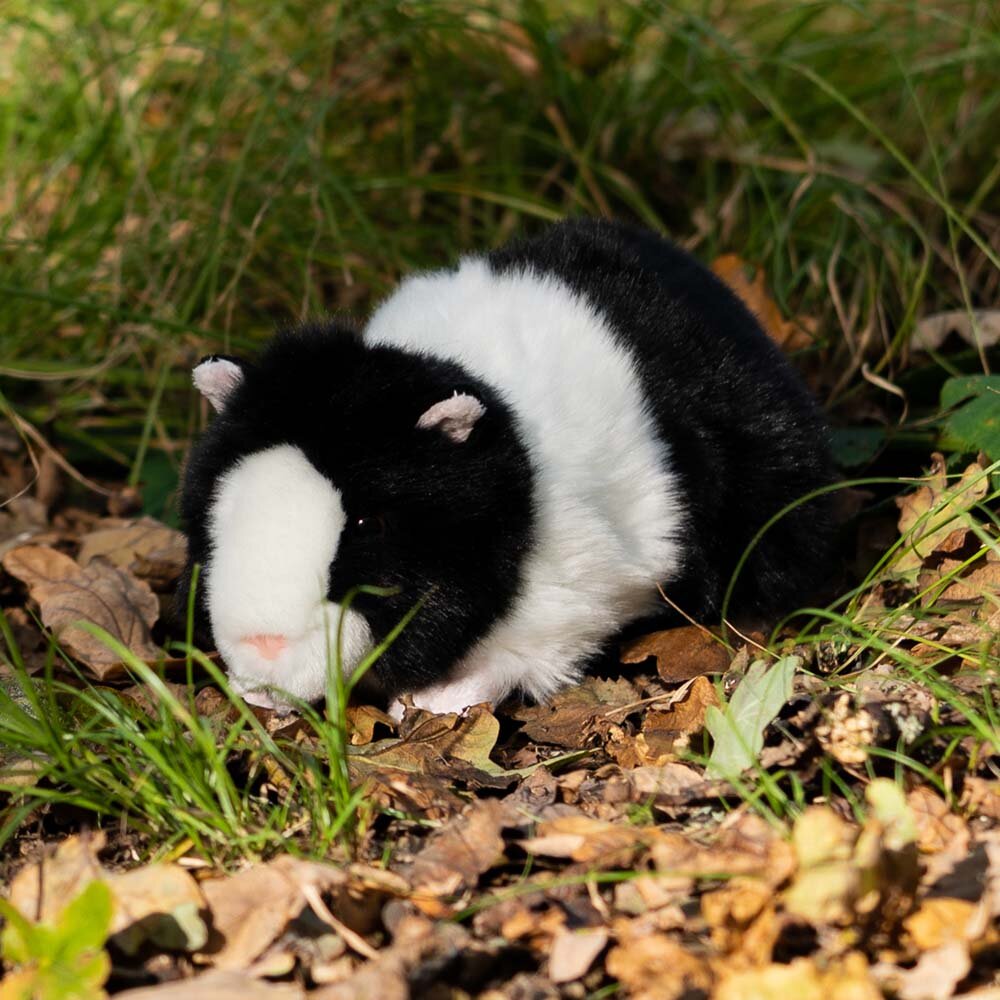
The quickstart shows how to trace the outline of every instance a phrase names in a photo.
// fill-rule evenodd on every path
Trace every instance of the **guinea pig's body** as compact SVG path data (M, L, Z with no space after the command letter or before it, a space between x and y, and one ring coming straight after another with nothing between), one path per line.
M195 369L195 381L221 411L192 454L182 504L194 561L204 565L199 605L239 691L258 703L282 705L281 691L309 701L323 695L343 599L359 583L395 589L389 598L358 594L341 627L342 669L351 670L419 600L418 613L371 670L388 697L411 693L417 705L446 712L520 691L541 699L572 681L619 630L664 608L658 586L684 611L702 620L718 614L731 573L758 529L787 504L831 481L824 425L816 406L784 358L738 299L697 261L648 231L586 220L555 225L540 237L462 261L457 268L408 278L376 311L361 337L332 323L278 335L257 365L212 358ZM802 604L823 576L831 538L829 504L823 499L803 503L778 521L751 551L733 592L732 613L767 617Z

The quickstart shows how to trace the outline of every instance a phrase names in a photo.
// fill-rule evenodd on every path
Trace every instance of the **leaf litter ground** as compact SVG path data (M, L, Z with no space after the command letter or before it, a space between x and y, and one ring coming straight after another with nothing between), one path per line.
M137 723L118 744L78 739L72 746L98 772L111 754L127 755L130 786L87 785L90 797L65 793L78 773L14 741L0 749L4 841L0 862L5 891L1 998L73 996L403 998L421 993L444 997L803 998L933 1000L954 996L997 997L1000 956L1000 792L995 684L1000 585L993 468L983 459L950 473L941 455L892 509L876 504L858 535L859 586L796 631L710 630L694 623L629 639L616 662L543 705L515 704L440 717L410 710L398 725L378 705L350 704L332 745L322 716L284 718L239 706L213 683L212 660L169 655L165 611L185 554L183 536L148 517L125 517L124 491L112 491L111 516L54 502L53 471L33 479L15 440L0 455L5 505L0 511L0 593L8 641L0 678L7 736L29 729L49 704L37 692L52 688L96 711L130 711ZM205 731L220 745L205 785L229 788L231 824L207 822L225 796L200 798L177 776L163 786L159 816L142 816L142 791L171 760L143 755L163 748L140 739L158 713L190 715L177 740ZM794 348L809 326L787 323L738 259L720 258L715 269L747 299L782 347ZM340 765L350 797L325 810L329 778ZM170 828L179 795L193 827ZM298 808L311 791L320 810ZM846 507L873 499L856 492Z
M928 479L898 502L899 556L857 600L857 617L869 624L862 636L772 644L783 656L765 656L763 634L721 637L695 624L639 637L623 646L620 666L557 695L550 703L436 716L410 710L398 726L377 706L354 704L346 711L349 777L363 793L354 829L315 860L292 801L276 848L215 858L182 841L167 851L125 815L102 818L43 794L52 780L43 763L3 750L5 819L22 807L19 832L4 844L5 896L29 928L73 952L79 996L240 997L394 998L414 995L504 997L902 997L994 996L1000 941L1000 799L994 743L968 735L968 717L945 694L981 697L995 663L997 561L989 522L971 515L987 497L988 477L977 463L950 479L937 457ZM65 657L56 670L78 687L111 685L146 712L157 691L135 683L125 662L77 622L90 620L169 678L164 691L184 692L179 660L165 659L160 611L182 563L183 539L149 518L108 518L67 507L51 517L27 494L0 513L5 616L23 668L9 655L1 678L9 696L52 671L52 635ZM0 997L57 996L50 970L9 918L2 945L8 972ZM263 801L294 800L301 776L264 757L249 731L232 749L233 767ZM322 740L307 719L277 717L259 709L255 717L291 754L323 756ZM77 934L70 905L96 882L108 889L106 928ZM225 728L238 720L238 708L201 677L195 710Z

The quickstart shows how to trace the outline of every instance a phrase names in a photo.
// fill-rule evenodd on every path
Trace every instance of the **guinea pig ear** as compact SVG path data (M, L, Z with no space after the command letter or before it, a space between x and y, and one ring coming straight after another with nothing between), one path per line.
M486 411L482 403L474 396L456 391L452 396L434 404L422 414L415 426L419 429L429 429L438 430L455 443L463 443L468 439L476 423Z
M243 363L234 358L213 355L202 359L193 369L192 376L194 384L199 391L212 405L216 411L222 411L230 395L242 381L244 374Z

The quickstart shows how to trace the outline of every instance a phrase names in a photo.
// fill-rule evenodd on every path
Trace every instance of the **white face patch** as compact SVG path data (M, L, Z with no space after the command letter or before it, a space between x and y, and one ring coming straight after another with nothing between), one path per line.
M326 695L328 666L336 662L337 631L343 608L326 599L328 575L347 521L339 491L312 465L298 447L281 445L247 456L218 480L208 520L211 550L204 577L214 640L227 666L234 689L253 704L284 708L283 692L308 702ZM348 609L344 623L341 656L344 672L349 674L374 644L364 617Z

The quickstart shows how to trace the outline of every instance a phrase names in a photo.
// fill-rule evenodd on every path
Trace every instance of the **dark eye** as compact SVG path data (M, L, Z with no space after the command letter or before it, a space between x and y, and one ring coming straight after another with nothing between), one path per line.
M354 517L351 522L351 526L354 533L359 536L373 538L382 537L385 533L385 519L380 515L370 515L368 516Z

